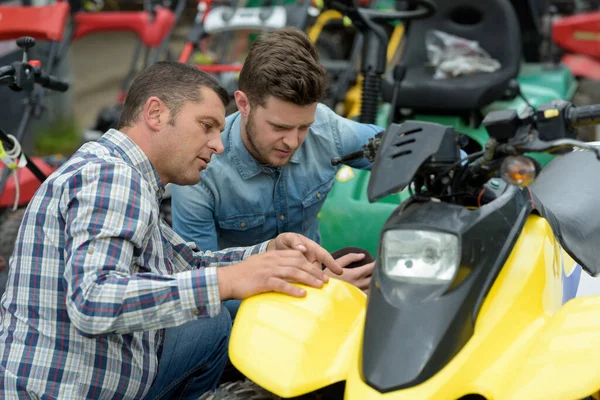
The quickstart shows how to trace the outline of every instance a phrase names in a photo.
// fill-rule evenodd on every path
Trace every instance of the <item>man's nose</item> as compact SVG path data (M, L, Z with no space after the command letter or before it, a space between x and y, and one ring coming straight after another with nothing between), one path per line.
M210 142L209 141L209 146L216 154L220 154L224 152L224 147L221 138L220 134L219 136Z
M287 135L283 138L283 141L284 145L293 150L297 148L299 143L298 132L294 131Z

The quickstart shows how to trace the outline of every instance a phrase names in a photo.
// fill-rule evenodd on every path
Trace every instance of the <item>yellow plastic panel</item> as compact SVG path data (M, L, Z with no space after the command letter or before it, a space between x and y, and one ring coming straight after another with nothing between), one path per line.
M349 360L353 352L352 346L356 346L359 336L358 327L362 324L366 302L366 295L355 287L337 279L331 279L321 290L303 286L308 291L304 299L274 293L262 294L243 301L234 323L229 346L230 357L233 364L246 376L264 388L282 397L291 397L310 392L345 379L350 364Z

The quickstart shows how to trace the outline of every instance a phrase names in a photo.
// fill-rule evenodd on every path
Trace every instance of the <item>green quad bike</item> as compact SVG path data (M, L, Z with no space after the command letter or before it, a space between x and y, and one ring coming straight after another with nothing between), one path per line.
M559 64L526 61L521 43L532 36L522 35L521 27L524 23L522 0L478 0L416 0L401 2L403 11L385 12L360 8L351 0L328 0L327 5L349 17L364 37L361 70L364 77L360 121L386 127L389 123L412 119L449 125L469 139L462 147L469 154L481 151L488 138L488 133L481 124L484 116L491 111L515 109L521 112L528 107L536 108L541 104L556 100L571 100L577 89L576 80L567 68ZM336 180L319 214L319 223L323 246L330 252L348 246L358 246L376 255L379 233L383 224L399 203L408 198L407 190L385 197L374 203L369 202L366 195L370 172L343 166L336 175ZM433 72L426 65L425 35L433 29L479 42L480 46L501 63L501 69L491 73L481 73L449 79L433 79ZM393 70L386 72L387 24L405 23L404 49L401 60ZM374 154L367 145L364 150L332 161L335 165L363 156L373 160ZM533 155L541 168L552 158ZM380 105L380 92L384 103Z

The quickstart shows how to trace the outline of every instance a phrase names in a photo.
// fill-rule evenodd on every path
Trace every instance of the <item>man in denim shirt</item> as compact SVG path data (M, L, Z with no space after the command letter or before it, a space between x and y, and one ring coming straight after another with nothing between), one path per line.
M222 136L225 153L214 156L197 186L173 186L172 213L174 229L187 240L195 242L200 248L214 250L235 246L243 246L272 238L283 232L298 232L319 243L320 239L317 216L333 184L338 167L331 165L331 158L359 150L382 128L372 125L361 124L339 116L318 101L323 95L327 85L326 72L319 63L316 49L305 34L298 30L287 28L260 37L252 44L239 78L239 89L234 96L239 111L228 117ZM367 289L374 263L356 269L346 269L341 278L363 289ZM350 254L338 261L343 266L362 260L363 254ZM371 165L365 158L348 164L356 168L370 169Z

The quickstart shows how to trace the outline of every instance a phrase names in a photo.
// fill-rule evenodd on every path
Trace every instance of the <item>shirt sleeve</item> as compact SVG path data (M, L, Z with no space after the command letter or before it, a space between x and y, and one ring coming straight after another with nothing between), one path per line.
M158 222L153 211L156 201L153 192L144 186L146 181L132 168L123 164L96 163L88 165L74 175L67 188L62 195L61 210L65 223L65 261L66 303L68 313L75 327L85 336L90 336L158 329L175 326L199 317L210 317L220 312L220 299L215 267L239 260L248 254L262 250L260 246L256 249L232 252L218 256L206 255L188 250L192 255L185 269L181 264L182 257L176 252L186 250L175 247L171 262L179 267L174 275L164 275L150 270L149 266L136 265L135 260L145 260L151 234L151 227Z
M174 267L176 271L187 270L191 267L194 268L217 268L227 266L244 260L252 255L259 254L266 252L268 241L249 247L234 247L225 249L218 251L200 251L194 242L187 242L172 229L167 225L163 223L163 235L170 243L173 249L173 257Z
M183 186L173 185L171 203L172 220L173 228L181 237L187 241L195 243L199 249L213 251L219 249L214 214L214 197L208 188L201 182L192 186Z

